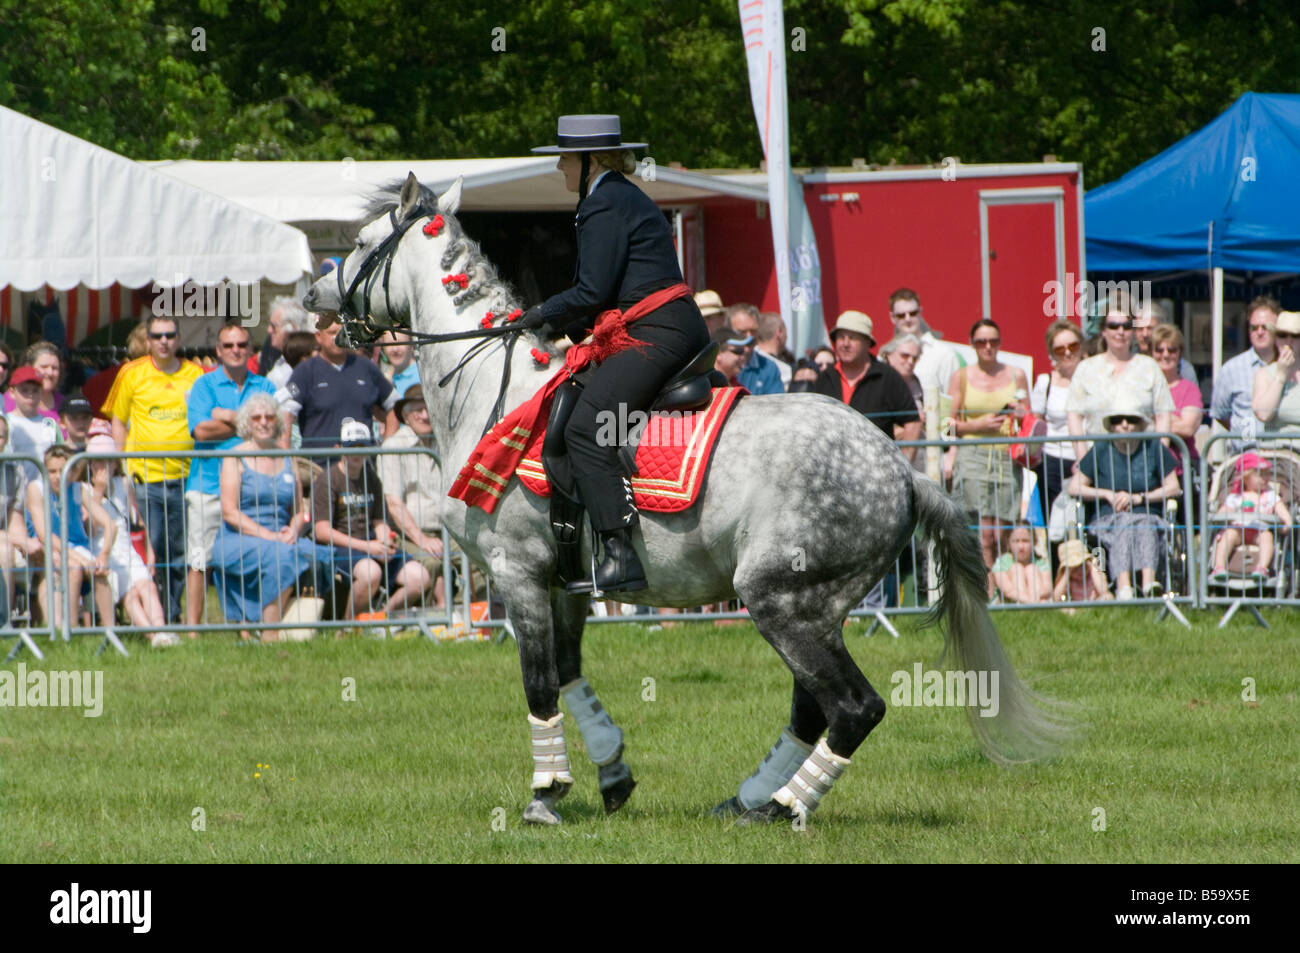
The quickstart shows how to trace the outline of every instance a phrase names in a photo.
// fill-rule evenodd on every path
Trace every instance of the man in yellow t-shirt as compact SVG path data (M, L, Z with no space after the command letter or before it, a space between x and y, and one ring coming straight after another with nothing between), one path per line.
M127 470L133 480L136 498L157 560L156 579L169 623L179 621L180 596L185 582L185 521L184 486L190 464L188 454L194 446L187 422L188 392L204 371L196 364L177 358L178 328L175 318L154 315L147 318L148 355L122 365L101 412L111 419L114 440L121 451L177 451L177 457L128 459Z

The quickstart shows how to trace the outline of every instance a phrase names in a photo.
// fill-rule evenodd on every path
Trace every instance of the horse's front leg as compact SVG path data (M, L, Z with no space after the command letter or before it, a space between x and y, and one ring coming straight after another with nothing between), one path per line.
M494 572L518 642L525 695L528 706L533 768L531 786L534 796L522 815L526 822L551 825L562 823L555 807L573 785L564 733L563 716L558 709L559 685L556 664L549 588L546 582L520 569L513 571L497 562Z
M598 784L607 815L616 811L628 800L636 785L629 768L623 760L623 734L599 700L581 670L581 642L591 597L584 595L569 595L558 589L553 591L552 601L556 662L561 693L582 734L588 756L598 768Z

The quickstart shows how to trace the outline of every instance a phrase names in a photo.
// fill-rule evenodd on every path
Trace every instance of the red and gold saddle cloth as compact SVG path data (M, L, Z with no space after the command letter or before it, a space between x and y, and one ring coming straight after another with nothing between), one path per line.
M742 387L714 388L710 405L702 410L651 414L637 446L636 459L638 474L631 481L636 507L645 511L668 513L686 510L695 503L703 483L717 438L738 397L748 392ZM550 489L540 457L544 431L530 440L525 455L516 472L525 488L542 497L550 497Z

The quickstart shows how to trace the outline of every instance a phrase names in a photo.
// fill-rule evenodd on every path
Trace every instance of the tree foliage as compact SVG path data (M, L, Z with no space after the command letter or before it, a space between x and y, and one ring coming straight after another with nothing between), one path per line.
M531 0L443 6L423 0L49 0L39 5L0 0L0 103L134 158L270 159L421 158L520 154L553 136L555 115L573 112L618 112L628 137L646 140L655 159L696 168L756 165L760 159L735 0ZM787 52L792 159L797 166L847 165L854 156L876 163L934 163L951 154L966 162L1037 161L1044 153L1084 163L1090 186L1115 177L1212 119L1244 91L1291 91L1300 77L1300 12L1284 0L1157 0L1043 3L1030 0L786 0L786 26L804 39Z

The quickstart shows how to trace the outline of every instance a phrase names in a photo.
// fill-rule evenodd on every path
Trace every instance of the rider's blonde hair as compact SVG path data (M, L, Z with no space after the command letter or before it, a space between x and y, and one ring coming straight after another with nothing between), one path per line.
M608 151L595 151L590 153L592 166L625 174L633 174L636 170L636 160L631 150L610 150ZM593 179L596 173L593 168Z

